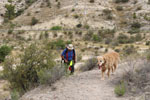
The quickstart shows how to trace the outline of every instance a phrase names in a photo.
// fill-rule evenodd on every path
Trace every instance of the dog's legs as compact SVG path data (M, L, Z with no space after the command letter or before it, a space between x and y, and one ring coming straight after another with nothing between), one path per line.
M110 72L110 66L108 69L107 76L108 74L108 78L109 78Z
M102 75L101 80L105 80L104 75L104 74L106 70L105 66L104 68L103 66L101 73Z
M111 70L112 70L112 74L114 74L114 70L112 65Z
M117 66L118 65L114 64L114 72L116 70Z

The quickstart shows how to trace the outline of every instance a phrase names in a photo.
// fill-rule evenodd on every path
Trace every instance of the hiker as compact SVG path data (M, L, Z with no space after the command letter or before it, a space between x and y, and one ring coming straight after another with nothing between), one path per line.
M73 74L74 72L74 65L76 62L75 55L76 57L74 48L72 44L68 44L66 48L64 50L61 55L61 57L65 64L65 70L67 73L68 69L72 72L69 74Z

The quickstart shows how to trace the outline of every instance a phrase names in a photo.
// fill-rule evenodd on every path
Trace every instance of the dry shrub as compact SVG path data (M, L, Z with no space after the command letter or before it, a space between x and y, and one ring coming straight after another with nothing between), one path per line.
M87 71L91 70L97 66L97 59L96 58L93 58L89 59L87 62L86 60L86 64L82 66L81 66L79 70L83 72L83 71Z

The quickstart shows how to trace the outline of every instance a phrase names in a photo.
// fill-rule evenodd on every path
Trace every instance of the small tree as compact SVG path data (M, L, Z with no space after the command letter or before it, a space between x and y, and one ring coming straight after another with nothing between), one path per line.
M6 4L5 7L6 9L5 18L9 18L7 19L12 20L15 16L15 6L14 6L11 4Z
M31 25L34 25L38 23L38 18L37 20L34 16L33 18L32 16Z

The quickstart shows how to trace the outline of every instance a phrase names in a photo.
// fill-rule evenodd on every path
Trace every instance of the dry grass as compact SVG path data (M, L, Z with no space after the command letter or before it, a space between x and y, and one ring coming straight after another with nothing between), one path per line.
M125 82L126 90L127 90L127 94L130 95L135 96L141 93L150 92L149 87L150 81L149 76L150 78L150 61L149 63L146 59L142 58L136 59L138 58L134 58L132 59L128 59L126 62L126 64L124 68L125 73L124 73L123 77L121 77L118 81L118 82L123 81Z

